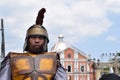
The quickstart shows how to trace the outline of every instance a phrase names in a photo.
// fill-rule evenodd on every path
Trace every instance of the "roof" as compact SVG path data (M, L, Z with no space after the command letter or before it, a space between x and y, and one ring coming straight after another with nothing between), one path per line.
M70 48L77 52L86 57L90 57L89 56L80 50L71 45L64 42L63 39L64 38L63 35L61 35L58 37L58 42L54 44L56 45L53 45L53 47L51 49L52 52L55 52L60 53L68 48Z

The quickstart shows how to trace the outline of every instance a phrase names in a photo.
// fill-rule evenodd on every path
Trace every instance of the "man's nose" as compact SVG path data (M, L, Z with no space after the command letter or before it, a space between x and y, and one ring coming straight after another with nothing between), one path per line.
M36 37L35 40L35 42L39 42L40 41L39 37Z

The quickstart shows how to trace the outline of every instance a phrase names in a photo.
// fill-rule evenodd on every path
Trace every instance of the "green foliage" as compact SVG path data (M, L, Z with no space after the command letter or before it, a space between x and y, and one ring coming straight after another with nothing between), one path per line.
M118 51L117 56L120 56L120 52L119 53Z

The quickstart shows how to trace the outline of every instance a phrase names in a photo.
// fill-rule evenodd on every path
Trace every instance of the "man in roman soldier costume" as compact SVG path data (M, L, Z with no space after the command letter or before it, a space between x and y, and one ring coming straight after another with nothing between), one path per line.
M47 52L47 45L49 41L48 34L47 35L47 30L42 26L44 15L45 11L46 12L45 8L42 8L38 13L35 24L28 29L26 35L24 47L24 53L21 53L11 52L6 56L1 65L0 72L0 80L67 80L67 75L65 71L65 70L60 63L59 55L57 53L53 52Z

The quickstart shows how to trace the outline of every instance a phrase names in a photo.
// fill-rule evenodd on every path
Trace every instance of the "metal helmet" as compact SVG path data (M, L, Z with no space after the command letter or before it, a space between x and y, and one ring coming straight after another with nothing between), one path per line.
M45 52L46 50L47 52L47 44L49 41L47 30L46 31L45 27L42 26L44 15L45 11L46 12L45 8L42 8L38 13L38 15L36 19L36 24L31 26L32 27L28 28L26 35L24 46L23 51L28 51L29 45L28 44L28 40L30 36L39 35L45 37L45 45L43 47Z

